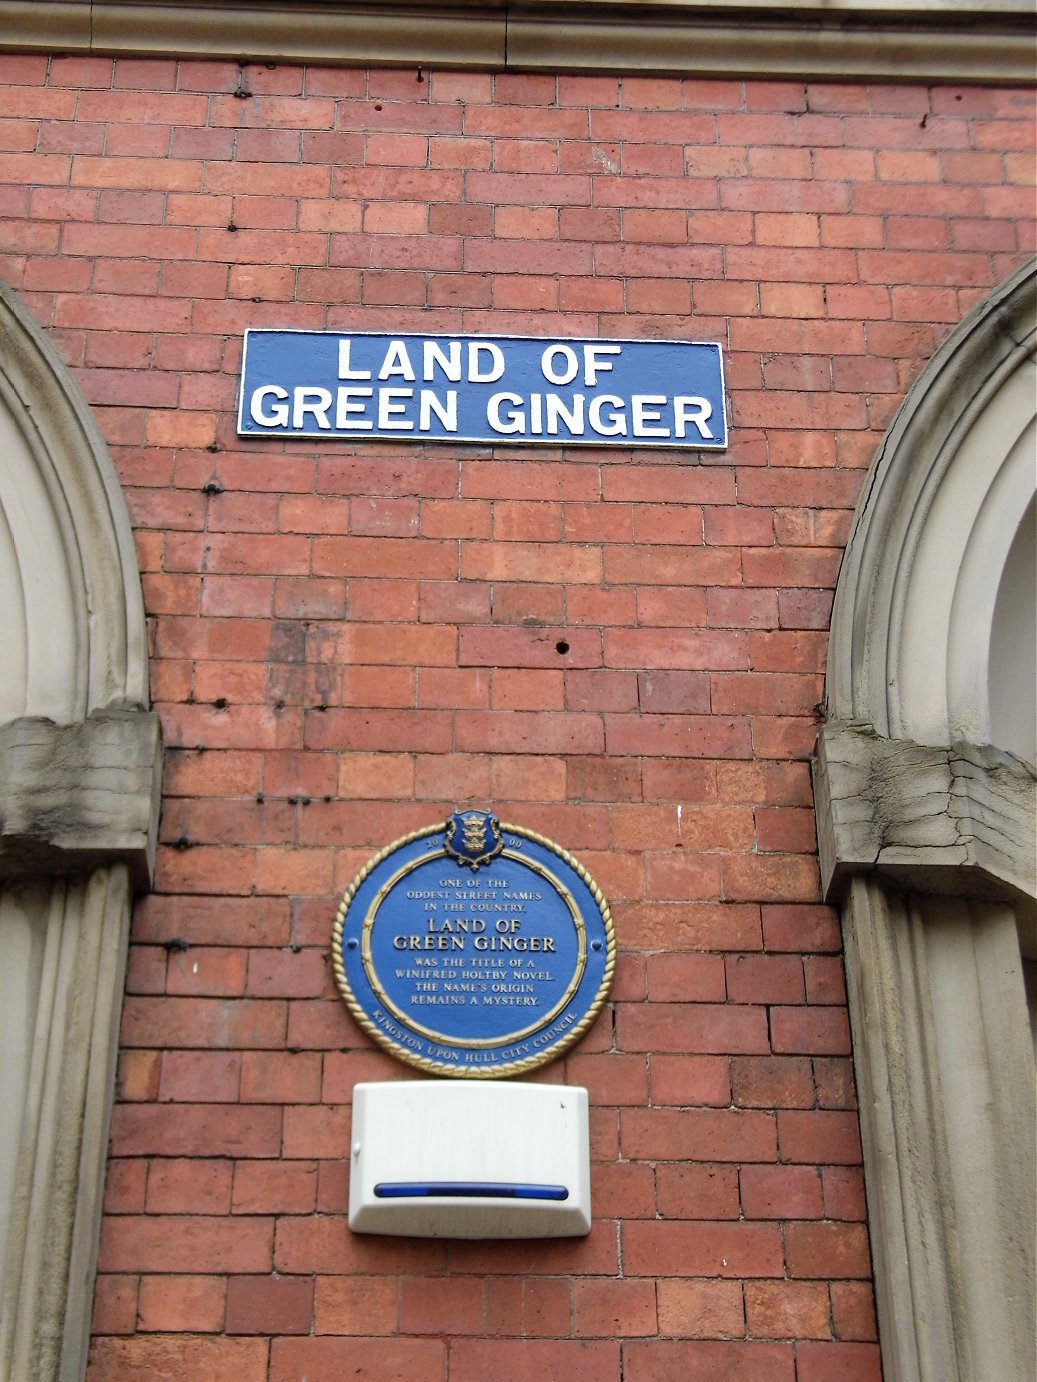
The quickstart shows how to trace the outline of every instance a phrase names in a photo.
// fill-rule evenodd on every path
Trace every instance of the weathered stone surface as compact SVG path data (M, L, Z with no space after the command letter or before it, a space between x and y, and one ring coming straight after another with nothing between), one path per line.
M5 966L1 987L8 1030L26 1032L27 1050L9 1049L4 1091L18 1096L5 1103L4 1154L0 1168L0 1192L7 1210L0 1235L0 1377L38 1382L79 1382L84 1372L109 1123L131 897L126 867L117 865L66 878L0 889L0 932ZM27 950L36 952L36 963L17 963Z
M44 8L37 0L0 0L0 45L61 51L235 58L246 51L256 60L533 71L610 70L714 76L863 79L867 78L1028 82L1032 77L1031 39L1024 0L962 0L938 7L922 3L890 7L863 0L803 0L783 6L767 6L767 23L747 21L753 0L644 0L636 7L607 0L528 0L519 6L506 0L453 0L421 6L421 23L415 23L414 1L309 0L301 24L297 6L196 0L189 6L127 0L54 0Z
M1018 534L1028 535L1034 503L1034 265L1017 270L953 332L916 382L889 429L864 487L841 572L832 619L825 697L828 715L813 765L824 895L840 903L884 1375L888 1382L962 1382L1030 1376L1035 1355L1034 1054L1025 972L1035 954L1035 780L1023 691L1032 677L1024 615L1033 592L1013 586L1023 568L1010 560ZM1007 715L992 686L1020 701ZM992 657L996 631L1003 656Z
M897 1382L964 1382L1027 1377L1034 1353L1034 1059L1026 1014L1015 908L1004 902L900 892L875 879L855 878L842 908L847 979L855 1030L855 1055L880 1318L895 1321L884 1358L884 1376ZM995 1052L995 1060L977 1060L975 1052Z
M102 862L126 862L136 886L147 886L153 867L158 818L158 790L161 737L158 716L149 711L101 712L73 725L58 725L46 718L26 717L0 726L0 879L83 872Z
M1036 892L1034 840L1037 827L1037 780L1028 766L992 747L958 744L946 749L879 737L870 726L834 721L824 726L815 752L814 771L822 882L826 899L841 897L853 876L880 876L897 885L921 892L954 891L977 897L1033 899ZM960 870L951 888L951 870Z

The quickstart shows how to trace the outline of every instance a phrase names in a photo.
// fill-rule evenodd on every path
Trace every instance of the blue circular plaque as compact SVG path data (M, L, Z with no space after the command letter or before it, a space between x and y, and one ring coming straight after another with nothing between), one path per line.
M468 810L452 815L445 824L404 836L374 857L357 876L341 901L334 929L333 962L337 984L349 1010L363 1030L395 1056L430 1073L463 1078L492 1078L524 1073L561 1054L584 1035L605 1002L615 967L614 933L608 905L593 879L569 853L540 835L500 822L489 812Z

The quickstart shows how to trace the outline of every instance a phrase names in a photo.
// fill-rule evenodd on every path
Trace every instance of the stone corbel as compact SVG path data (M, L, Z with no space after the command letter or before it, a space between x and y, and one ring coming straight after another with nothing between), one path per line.
M884 738L868 725L832 720L821 730L813 763L822 885L826 901L841 900L854 876L882 879L901 889L924 893L952 892L982 899L1031 902L1037 893L1037 779L1025 763L992 747L967 744L937 747Z
M79 722L62 726L46 718L26 717L0 725L0 882L47 876L85 874L98 865L126 863L134 890L147 889L153 876L159 809L161 735L158 716L152 712L128 709L97 712Z

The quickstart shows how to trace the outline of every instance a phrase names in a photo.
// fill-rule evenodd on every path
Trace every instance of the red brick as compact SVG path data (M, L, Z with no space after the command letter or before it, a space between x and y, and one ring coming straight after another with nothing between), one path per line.
M714 627L749 628L775 628L778 623L778 606L776 592L770 590L748 589L712 589L707 592L707 616L709 624Z
M778 1108L811 1108L816 1100L810 1060L806 1057L750 1056L735 1056L731 1062L731 1078L734 1103L743 1107Z
M848 1058L829 1057L827 1058L817 1057L813 1060L815 1081L818 1093L818 1104L825 1108L856 1109L857 1103L852 1061Z
M642 547L608 546L602 550L602 563L605 581L610 584L657 585L734 585L740 582L740 566L737 551L729 548L660 546L647 549Z
M162 1101L210 1103L237 1103L240 1091L241 1057L240 1053L196 1051L171 1051L164 1053L161 1059L161 1073L157 1097Z
M451 720L445 711L371 710L340 712L334 710L306 719L306 748L324 749L336 747L341 751L360 750L364 752L387 750L397 752L409 750L444 753L451 747Z
M778 1113L779 1144L783 1160L789 1161L849 1165L859 1165L861 1158L857 1115L851 1112L831 1111L804 1111L784 1110Z
M312 1321L314 1285L312 1278L300 1277L285 1278L274 1276L238 1276L228 1278L226 1305L226 1334L288 1335L309 1333Z
M535 670L516 669L495 671L491 699L495 710L561 710L564 705L564 678L560 670Z
M89 1376L92 1382L180 1382L185 1377L204 1377L207 1382L267 1382L267 1344L265 1340L232 1339L228 1338L156 1337L141 1336L128 1338L102 1338L96 1341L91 1351Z
M367 1274L399 1271L399 1244L395 1240L350 1234L342 1216L285 1216L277 1222L273 1266L275 1271L286 1274ZM426 1240L408 1246L408 1264L412 1271L439 1271L445 1264L445 1250L443 1244L434 1240ZM269 1270L269 1263L259 1268L244 1268L244 1270ZM247 1224L252 1221L246 1216L236 1222Z
M134 1332L137 1320L138 1278L133 1275L101 1275L96 1278L91 1329L94 1335L115 1334L130 1334Z
M804 960L804 973L808 1002L822 1004L846 1004L845 974L841 959L837 957L815 956Z
M774 1282L745 1282L745 1301L746 1321L749 1333L755 1338L787 1338L801 1340L807 1338L828 1338L830 1332L828 1287L820 1283L788 1281Z
M791 1223L786 1226L786 1248L789 1275L795 1278L825 1279L834 1278L867 1278L871 1275L867 1228L859 1224L827 1223Z
M617 1338L653 1335L657 1332L656 1297L654 1284L646 1281L602 1280L576 1281L574 1288L574 1332L579 1337Z
M666 1218L694 1220L715 1219L737 1219L740 1215L737 1167L728 1163L660 1163L656 1168L658 1212Z
M760 942L759 910L751 906L733 906L708 904L638 903L636 909L618 908L616 896L612 893L613 911L622 921L622 932L628 944L653 948L680 943L692 949L710 948L742 950Z
M804 953L841 951L841 940L837 915L832 909L820 906L779 905L763 906L762 913L766 949L773 951L783 951Z
M621 1138L624 1155L633 1159L757 1162L771 1161L775 1154L774 1122L771 1116L763 1112L653 1109L643 1110L627 1109L621 1115Z
M701 668L710 670L743 668L748 665L748 644L743 633L708 633L693 629L677 629L663 635L659 630L613 629L606 633L606 661L608 666L630 666L634 668L695 669Z
M458 1241L450 1246L451 1270L478 1274L511 1276L537 1273L550 1275L564 1273L574 1276L618 1276L619 1265L614 1224L595 1224L588 1236L577 1240L517 1240L494 1242ZM596 1159L597 1152L592 1135L592 1159Z
M659 1330L663 1336L711 1339L742 1336L745 1329L741 1283L730 1281L661 1280L657 1283Z
M845 1282L835 1282L830 1286L833 1328L837 1338L849 1341L876 1341L877 1331L873 1291L870 1283Z
M683 1382L692 1377L708 1377L719 1382L792 1382L796 1375L792 1349L786 1345L751 1342L714 1342L642 1341L626 1345L624 1377L629 1382Z
M185 940L190 942L260 946L285 944L289 938L289 905L281 899L174 898L153 894L139 900L134 915L134 939L162 943ZM189 1010L193 1016L199 1010L192 1005Z
M866 1201L863 1171L856 1165L841 1166L836 1165L822 1167L822 1181L826 1218L863 1222L866 1217Z
M169 958L166 992L188 996L216 995L237 996L244 992L246 963L246 956L238 951L217 949L213 947L192 948L188 950L171 952Z
M146 1163L136 1159L121 1160L109 1157L104 1188L104 1202L106 1213L138 1213L144 1210L145 1191L148 1169Z
M151 1214L227 1214L230 1204L231 1168L228 1162L194 1158L186 1160L166 1158L147 1165L147 1199L138 1206Z
M309 1161L278 1160L258 1161L239 1160L234 1167L233 1187L230 1204L234 1214L276 1213L281 1214L301 1214L312 1213L315 1207L318 1180L316 1163Z
M211 1274L270 1270L273 1241L273 1220L258 1218L239 1221L231 1234L223 1217L179 1217L166 1215L146 1217L125 1216L107 1219L103 1227L98 1270L111 1271L153 1271Z
M719 860L708 855L679 851L669 854L650 854L645 856L645 882L650 895L662 899L717 898L721 893Z
M247 992L254 997L316 997L325 991L328 970L326 953L309 950L280 952L271 949L253 952L249 957ZM328 852L309 852L296 849L293 869L303 870L296 876L296 887L289 889L296 895L311 891L323 895L328 888L303 886L303 879L331 882L331 861ZM266 891L281 891L280 886L275 887L272 875L265 875L260 871ZM277 860L276 852L271 852L267 857Z
M644 1056L627 1056L614 1052L596 1054L584 1053L583 1046L578 1046L575 1053L568 1057L566 1065L567 1078L574 1083L588 1088L592 1103L614 1105L641 1106L647 1102L648 1086L648 1062Z
M395 1279L352 1275L347 1277L325 1276L317 1278L314 1303L315 1332L320 1335L355 1335L374 1334L391 1335L397 1327L398 1307L397 1303L398 1285Z
M827 649L825 636L819 631L758 631L750 634L749 641L750 663L754 669L777 671L822 671Z
M727 1059L721 1056L668 1056L654 1053L651 1058L651 1083L652 1103L656 1105L704 1106L727 1107L731 1101L731 1090Z
M652 1218L655 1213L655 1177L651 1166L631 1163L596 1162L593 1171L593 1202L595 1215L604 1219L635 1218ZM569 1332L567 1324L561 1332Z
M686 806L691 803L711 803L717 801L717 783L716 764L709 762L695 763L676 761L645 762L642 766L645 801L660 800L668 803L679 802Z
M617 1012L617 1040L624 1050L633 1050L708 1053L762 1053L768 1049L767 1017L765 1008L702 1003L678 1004L654 1004L622 1005Z
M762 852L812 852L816 837L816 828L813 812L806 809L761 808L756 814L757 828L757 841Z
M606 742L609 755L630 756L637 755L685 758L712 758L716 757L749 758L751 754L749 724L744 718L711 716L677 715L642 715L636 718L606 715Z
M286 1013L284 1002L265 1000L130 997L125 1002L123 1011L122 1040L126 1046L182 1046L200 1049L239 1048L275 1048L284 1041Z
M773 1048L775 1052L789 1053L848 1054L851 1048L847 1014L843 1008L774 1008L771 1014Z
M320 713L330 704L332 697L345 706L379 707L386 708L395 706L405 708L415 706L417 697L417 676L413 667L353 666L345 667L337 694L330 686L325 693L318 692L318 704L313 708ZM357 660L364 660L384 655L380 650L365 648ZM404 650L409 642L413 647L416 640L401 639L403 647L389 652L393 659L406 654ZM421 640L430 646L430 640Z
M464 547L461 554L461 577L465 580L509 581L551 581L590 584L596 584L600 578L601 557L595 547L561 547L555 544L521 542L499 543L493 542Z
M638 706L638 678L631 672L587 670L583 671L570 671L565 674L565 706L571 710L632 711Z
M328 998L319 1000L296 1000L291 1003L288 1016L287 1041L289 1047L310 1050L339 1050L344 1046L361 1044L360 1032L351 1021L341 1000ZM357 869L363 863L362 859L357 862Z
M461 1339L450 1343L450 1373L452 1382L483 1382L489 1376L507 1377L510 1382L541 1382L546 1377L564 1377L571 1382L598 1382L601 1378L619 1375L619 1344L612 1342L587 1342L573 1339L541 1340L527 1338L512 1340L477 1340Z
M751 901L768 902L791 898L806 901L815 901L819 889L816 860L792 855L727 856L722 863L724 897L734 901Z
M483 1283L475 1278L452 1275L446 1278L424 1277L408 1277L400 1282L400 1330L411 1334L462 1335L481 1334L483 1325Z
M813 1168L784 1166L746 1166L740 1173L741 1195L743 1213L747 1219L801 1219L822 1217L822 1188L819 1174Z
M487 1279L485 1286L485 1333L490 1336L548 1337L568 1335L571 1331L572 1310L570 1281L563 1279L501 1279Z
M274 1156L279 1153L281 1141L281 1115L279 1109L217 1104L176 1104L146 1105L119 1105L113 1117L113 1147L119 1154L179 1156L210 1155L239 1156Z
M781 1241L778 1226L734 1223L699 1223L635 1222L622 1225L624 1270L632 1276L715 1277L743 1278L780 1276L783 1271Z
M144 1276L140 1282L138 1327L142 1332L151 1333L167 1332L181 1334L217 1333L223 1329L227 1284L224 1278L214 1276L165 1276Z
M811 1342L805 1340L797 1346L798 1382L881 1382L882 1372L878 1345L870 1343Z
M774 1004L785 1004L803 1002L805 997L802 962L796 956L752 955L737 955L726 958L727 992L730 1000L735 1003Z
M720 956L701 954L673 953L660 953L648 957L647 972L650 996L654 1002L723 1002L726 996L724 961Z
M321 1057L315 1052L244 1052L241 1058L241 1082L240 1095L242 1103L301 1103L316 1102L320 1099L321 1077Z
M600 753L603 746L603 734L600 720L594 716L548 712L542 713L515 711L499 714L491 712L467 711L456 715L455 744L463 752L547 753L552 754L579 753Z
M295 1382L304 1377L315 1381L340 1377L348 1370L377 1376L380 1382L412 1382L416 1377L429 1378L443 1376L445 1349L443 1342L433 1340L368 1338L314 1338L301 1339L274 1339L270 1346L270 1370L262 1382Z
M165 988L167 954L165 950L159 947L138 946L132 947L128 958L126 978L126 993L147 993L158 994L163 992Z

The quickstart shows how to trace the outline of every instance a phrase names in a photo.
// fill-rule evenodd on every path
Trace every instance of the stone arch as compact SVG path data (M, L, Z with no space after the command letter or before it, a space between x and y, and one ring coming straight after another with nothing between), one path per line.
M813 766L825 897L841 906L885 1378L891 1382L1026 1376L1034 1357L1034 1052L1028 1028L1024 971L1037 905L1033 841L1037 818L1032 727L1019 705L1031 696L1037 398L1035 264L1014 273L953 332L911 389L880 448L862 493L836 593L826 685L826 716Z
M0 1087L0 1376L78 1380L85 1370L100 1203L132 892L150 881L157 824L161 750L157 719L149 712L144 610L129 520L113 465L84 399L41 331L9 291L0 287L0 621L4 635L0 706L0 1010L4 1015L5 1048Z
M66 724L113 706L147 707L148 695L144 615L132 536L117 477L89 409L52 347L11 293L0 289L0 339L4 364L0 379L0 441L4 452L3 507L0 511L0 596L4 601L4 628L18 636L6 642L5 659L11 672L0 686L0 722L28 714L44 715Z
M1034 354L1034 269L1031 263L1017 272L952 334L911 390L884 439L868 479L847 550L833 613L826 691L828 712L834 718L864 721L889 738L943 746L960 740L993 744L988 686L989 639L976 638L976 630L992 631L994 608L1013 541L1024 525L1034 494L1037 376Z

